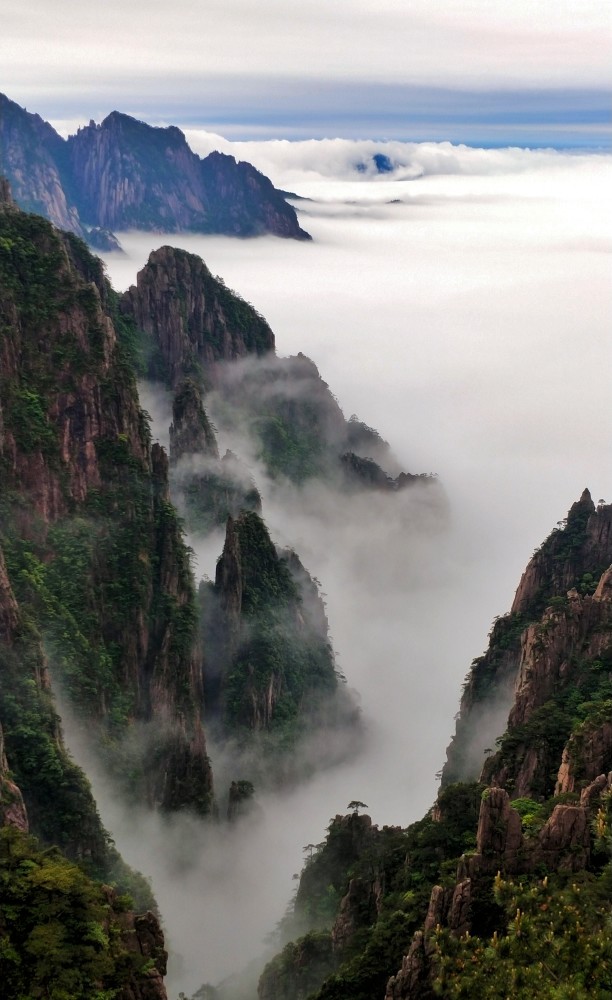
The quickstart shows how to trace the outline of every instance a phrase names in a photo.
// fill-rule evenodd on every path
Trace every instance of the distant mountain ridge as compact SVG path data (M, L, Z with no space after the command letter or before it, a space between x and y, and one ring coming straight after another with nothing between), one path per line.
M43 215L58 227L73 232L99 249L106 250L119 247L112 230L138 229L164 233L186 231L247 237L268 234L305 241L311 237L300 228L295 211L271 182L252 165L216 151L202 159L190 149L182 132L177 127L157 128L114 110L99 125L92 121L65 141L47 122L0 94L0 172L9 179L15 200L22 209Z

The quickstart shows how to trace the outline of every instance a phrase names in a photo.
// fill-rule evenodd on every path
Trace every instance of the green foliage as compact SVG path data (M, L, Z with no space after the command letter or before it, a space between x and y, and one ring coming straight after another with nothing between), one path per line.
M108 307L122 352L129 369L138 378L146 377L149 365L152 364L153 348L149 337L138 328L133 318L120 309L120 295L108 286Z
M436 992L447 1000L532 1000L536 996L545 1000L609 1000L612 995L612 936L610 902L600 906L593 891L595 880L586 878L564 885L545 878L542 882L520 884L497 876L494 890L496 902L502 907L506 918L505 932L488 939L467 936L458 940L446 931L438 931L435 938Z
M362 951L350 961L343 963L339 969L327 979L311 1000L371 1000L375 997L383 997L390 969L396 970L401 964L402 959L415 928L415 921L413 915L397 910L375 924L367 938Z
M323 931L312 931L295 942L290 942L265 968L261 976L258 995L266 1000L307 1000L311 993L318 988L334 967L335 963L330 932Z
M332 651L326 636L322 636L301 613L301 598L286 561L278 555L263 521L254 511L244 511L234 523L240 555L242 588L240 640L235 654L224 670L224 712L227 728L233 732L261 727L262 721L253 718L253 703L267 704L269 689L274 691L273 710L262 724L275 737L266 744L269 751L280 748L291 749L309 714L336 692L338 684Z
M521 817L523 833L529 836L534 835L542 827L544 820L543 814L544 810L543 805L530 798L517 798L512 801L513 808L518 812Z
M0 215L0 323L1 351L10 363L0 371L0 393L4 425L14 436L20 456L42 452L44 470L30 460L29 471L43 477L45 490L62 513L51 510L48 524L36 518L23 490L21 466L4 465L0 479L0 539L23 625L31 629L19 653L30 666L23 679L35 683L37 695L28 701L20 683L5 695L18 701L6 710L11 721L26 707L32 721L23 732L10 721L12 766L21 774L31 814L46 826L35 829L59 843L92 824L78 822L76 804L67 804L52 821L43 808L46 791L66 770L53 747L57 726L45 701L42 669L34 651L42 634L51 669L80 715L89 720L110 765L133 792L144 773L144 761L129 750L124 739L135 718L146 719L150 713L148 694L154 673L163 673L169 699L188 721L199 713L190 686L197 617L188 553L183 542L181 524L168 500L163 459L153 471L150 466L150 435L145 416L139 408L135 382L140 334L120 311L118 299L105 280L102 265L76 237L58 234L45 220L10 211ZM81 452L59 455L58 410L68 422L61 426L65 452L80 442L82 387L85 383L104 420L102 434L93 438L97 461L85 499L76 501L72 478L91 459ZM116 324L118 344L107 333L109 315Z
M554 791L561 751L572 736L573 758L576 762L576 774L580 776L581 749L590 732L609 718L612 705L612 648L602 650L598 657L575 657L565 683L559 685L548 701L533 712L527 722L504 734L498 741L499 753L497 759L510 771L509 784L529 749L537 747L540 767L532 782L533 793L540 798L549 798Z
M437 802L439 822L428 816L406 829L385 827L381 830L371 826L368 818L352 814L332 820L326 840L312 851L304 866L295 902L295 916L286 920L283 930L331 927L352 879L366 887L375 885L381 894L375 907L364 904L359 913L352 909L352 915L358 922L355 932L341 953L336 953L336 967L321 985L312 1000L367 1000L383 995L388 978L397 971L414 933L423 922L433 885L449 882L454 874L459 856L473 845L482 788L475 784L450 785L442 791Z
M344 443L348 436L348 426L336 401L314 365L303 355L283 359L271 357L261 366L246 366L240 378L230 380L221 387L220 422L222 426L248 428L260 456L272 477L286 477L298 485L313 477L329 477L337 474L339 457L345 449Z
M59 722L47 686L42 682L45 676L40 647L35 634L26 630L13 646L0 645L0 710L7 754L15 780L25 795L31 825L46 842L58 844L70 855L89 857L93 866L103 870L107 866L109 848L106 835L100 823L87 780L66 753L57 736Z
M68 861L55 849L41 850L33 838L26 837L10 827L0 830L0 979L4 996L46 1000L112 1000L130 980L136 980L146 971L143 957L125 947L121 924L110 893L86 875L80 867Z
M252 510L256 512L261 509L261 495L253 483L249 486L244 486L237 483L233 476L224 474L223 462L219 462L217 471L211 471L194 475L178 484L184 498L185 516L189 531L195 534L207 534L215 528L226 525L228 516L237 517L244 510Z
M54 430L49 423L41 397L38 392L25 388L21 388L16 390L9 404L11 419L11 424L14 430L17 446L26 453L34 452L40 449L45 453L53 455L57 447L57 438Z
M322 473L324 469L324 453L323 442L318 425L316 409L311 404L301 403L299 408L292 400L291 404L278 405L278 410L260 418L252 425L261 443L260 457L273 477L282 475L299 484L310 478Z

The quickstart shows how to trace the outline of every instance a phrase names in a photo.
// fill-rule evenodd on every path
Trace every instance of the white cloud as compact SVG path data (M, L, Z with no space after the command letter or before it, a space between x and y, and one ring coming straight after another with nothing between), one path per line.
M609 277L610 221L606 207L611 158L405 145L399 150L422 175L416 181L345 181L349 163L373 149L372 144L272 144L251 144L252 159L274 168L277 184L300 180L300 190L320 200L302 203L302 222L316 237L311 245L267 237L252 241L192 236L172 237L174 242L196 252L265 315L275 332L279 352L310 354L348 416L354 412L381 432L410 471L438 471L450 501L450 522L428 524L414 494L405 513L382 514L371 501L339 504L315 489L290 504L257 474L264 493L264 514L276 539L296 546L308 568L321 579L341 668L361 693L371 739L364 756L302 788L289 799L265 797L265 822L234 849L201 843L198 863L181 881L170 864L173 838L152 827L150 845L143 851L142 826L136 838L111 811L111 829L137 865L152 872L171 940L178 942L187 960L188 977L173 973L176 988L220 975L257 952L261 939L283 912L304 843L320 841L328 819L354 796L367 802L376 822L406 823L419 817L435 796L434 772L442 765L462 680L472 658L483 650L491 619L508 609L526 559L588 484L595 496L611 497L609 372L612 299ZM127 258L108 258L111 273L124 288L159 240L149 234L123 234ZM212 574L221 539L198 550L199 568ZM214 868L233 874L219 890Z
M5 86L23 99L45 90L74 98L74 88L101 95L106 91L138 99L154 88L159 95L189 93L193 101L207 98L207 88L223 81L230 90L236 80L293 79L315 89L318 81L359 80L366 96L369 83L404 83L434 86L469 87L482 91L492 87L609 87L610 78L610 18L608 6L596 0L540 0L536 3L500 0L444 0L435 4L422 0L409 3L311 0L289 7L279 0L255 4L241 0L176 0L171 10L158 0L143 4L110 0L102 8L91 0L67 0L58 6L34 0L26 6L12 1L4 12L0 52ZM249 87L241 84L244 111L249 108Z

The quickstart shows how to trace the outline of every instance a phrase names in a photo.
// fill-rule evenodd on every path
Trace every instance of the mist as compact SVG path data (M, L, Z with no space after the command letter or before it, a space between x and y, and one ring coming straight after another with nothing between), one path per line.
M438 473L441 488L413 487L392 498L370 494L344 499L315 482L301 490L269 481L245 438L220 429L219 452L230 446L247 463L263 496L263 515L275 542L295 548L307 569L322 582L338 666L360 696L365 728L362 750L346 764L322 772L292 792L260 794L261 818L227 831L178 817L167 823L150 814L135 816L120 806L91 761L88 767L104 820L127 861L151 876L174 957L169 970L169 996L221 979L255 958L288 904L305 844L320 842L330 818L355 798L365 801L375 822L407 825L433 803L463 679L473 658L483 652L491 620L508 609L528 557L587 485L595 497L610 497L609 432L610 226L604 197L611 159L497 150L494 162L477 151L440 151L445 169L422 170L419 179L346 178L346 156L336 171L324 147L300 162L279 143L260 144L262 158L276 163L274 181L313 200L296 202L302 226L314 236L311 245L268 237L250 240L184 235L119 234L126 256L106 255L109 276L120 291L132 283L151 250L166 241L196 253L269 320L280 356L303 352L313 360L348 418L353 412L389 441L404 471ZM149 390L141 399L152 416L154 437L166 440L169 409L163 393ZM213 574L223 541L220 534L193 545L198 576ZM78 760L87 753L85 737L67 716L68 741ZM225 769L217 748L209 746L214 768Z

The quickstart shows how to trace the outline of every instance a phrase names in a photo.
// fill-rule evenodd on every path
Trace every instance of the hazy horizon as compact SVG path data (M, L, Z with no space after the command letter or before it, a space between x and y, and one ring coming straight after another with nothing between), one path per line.
M598 0L541 0L536 4L523 0L439 0L435 5L425 0L347 0L343 4L306 0L289 10L280 0L262 0L257 6L241 0L175 0L170 17L165 4L107 1L102 19L99 6L85 0L65 0L60 7L33 0L27 5L9 3L0 40L1 89L19 103L51 120L96 121L116 109L153 123L200 128L241 139L330 137L447 140L477 144L609 148L611 132L610 109L612 19L609 6Z

